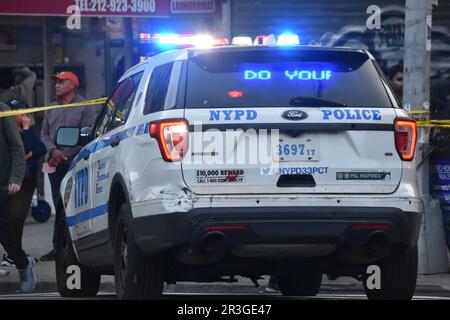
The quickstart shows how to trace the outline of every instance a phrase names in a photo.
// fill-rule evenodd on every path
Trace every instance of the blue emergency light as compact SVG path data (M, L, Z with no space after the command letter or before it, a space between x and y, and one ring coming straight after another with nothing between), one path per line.
M156 44L161 45L177 45L179 36L176 34L160 34L158 39L156 40Z

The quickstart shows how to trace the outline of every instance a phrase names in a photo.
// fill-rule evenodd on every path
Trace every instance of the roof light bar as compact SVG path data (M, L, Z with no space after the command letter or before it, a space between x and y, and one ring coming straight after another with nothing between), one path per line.
M139 39L140 43L150 43L151 41L151 34L149 33L139 33Z
M178 44L178 40L179 36L176 34L161 34L157 40L157 44L160 45L174 45Z
M193 46L195 42L192 34L180 34L177 40L177 45L184 46Z
M232 40L232 44L235 45L253 45L253 42L251 37L244 37L238 36L240 37L234 37Z
M228 45L228 39L223 37L219 38L214 38L210 35L206 34L162 34L139 33L139 43L153 43L157 45L164 46L178 46L185 47L194 46L202 48L208 48L214 46Z
M224 37L220 37L222 38L218 38L214 39L214 46L228 45L229 43L228 39Z
M254 41L254 45L266 45L269 37L268 35L260 35L256 36L256 37Z
M299 45L300 43L299 36L295 34L281 34L278 38L277 44L280 46Z
M194 46L201 48L208 48L213 46L214 44L214 38L209 35L196 35L194 38Z

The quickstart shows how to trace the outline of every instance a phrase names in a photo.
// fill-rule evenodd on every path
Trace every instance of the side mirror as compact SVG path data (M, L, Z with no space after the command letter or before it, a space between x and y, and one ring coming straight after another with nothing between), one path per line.
M78 145L79 144L80 136L80 129L75 127L60 127L57 129L56 138L56 142L57 146L62 147L74 147Z

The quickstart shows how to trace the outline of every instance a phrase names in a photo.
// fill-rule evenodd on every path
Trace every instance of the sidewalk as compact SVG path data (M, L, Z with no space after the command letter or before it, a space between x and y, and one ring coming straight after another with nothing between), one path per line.
M259 293L263 291L268 280L267 277L259 282L260 287L256 288L254 284L247 278L236 277L239 282L231 283L179 283L176 285L167 285L165 291L170 292L213 293L231 293L229 294ZM51 248L51 242L53 230L53 219L43 224L35 222L33 218L29 217L26 222L23 243L25 251L32 256L39 259L44 254L48 252ZM417 295L424 293L448 293L450 296L450 273L441 273L443 274L423 275L419 275L416 290ZM362 283L350 277L342 277L332 281L328 280L325 275L321 288L321 292L350 293L364 293ZM38 279L38 285L35 292L56 292L56 282L54 261L50 262L43 262L39 261L36 267L36 271ZM18 289L18 274L16 268L6 267L0 267L10 272L9 276L5 277L0 277L0 294L8 294L15 293ZM103 276L100 291L114 292L114 280L113 276ZM0 254L3 255L3 248L0 247Z

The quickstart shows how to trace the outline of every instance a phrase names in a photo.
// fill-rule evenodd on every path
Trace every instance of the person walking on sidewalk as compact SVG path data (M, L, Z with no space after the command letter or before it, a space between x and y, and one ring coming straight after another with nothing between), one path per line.
M10 226L10 204L11 196L20 191L25 169L25 164L24 149L17 126L13 117L4 117L0 119L0 243L4 248L8 256L12 258L19 272L20 284L21 292L26 293L33 291L36 286L37 281L34 269L35 263L34 259L26 255L17 238L13 236ZM9 110L8 106L0 102L0 111L5 111Z
M21 246L22 244L22 239L24 224L29 212L33 195L35 191L39 164L39 159L46 154L46 150L45 146L39 138L34 128L30 126L32 120L26 115L17 115L16 120L22 140L24 146L26 163L25 176L22 183L21 190L11 198L10 211L10 221L12 233ZM19 109L26 108L27 104L19 96L5 103L12 109ZM14 260L5 254L1 263L4 266L14 266Z
M96 111L94 107L83 107L65 108L49 110L45 112L42 128L41 137L48 151L48 165L55 168L55 172L49 174L53 202L56 207L58 201L60 184L63 178L67 172L71 162L81 149L80 147L68 148L58 148L55 144L55 136L58 128L63 126L80 128L93 126L96 116ZM77 92L79 81L78 77L72 72L65 71L51 77L56 81L55 88L57 99L52 105L62 105L86 101ZM56 234L56 227L59 216L56 211L53 234L53 249L39 259L42 261L48 261L55 260Z

